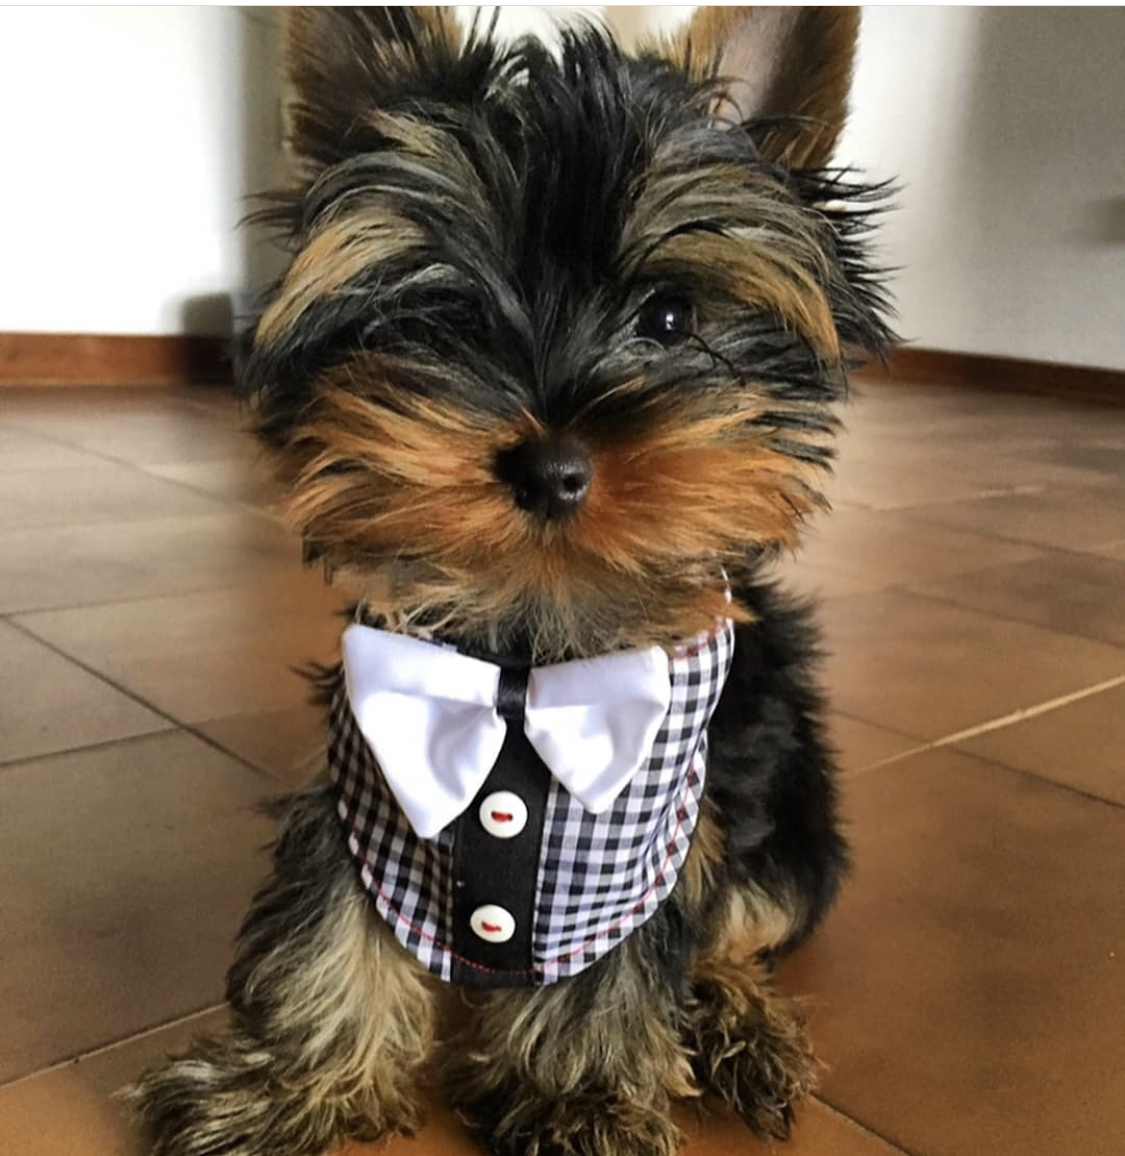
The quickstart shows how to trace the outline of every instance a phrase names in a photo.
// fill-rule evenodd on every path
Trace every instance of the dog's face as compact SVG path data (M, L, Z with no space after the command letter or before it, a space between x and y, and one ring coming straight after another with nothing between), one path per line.
M313 555L361 575L371 604L495 646L529 641L542 659L689 637L726 610L725 587L768 550L791 544L800 522L817 504L849 351L878 349L886 338L880 294L862 260L867 190L824 170L842 124L858 18L852 10L706 9L670 43L629 58L604 34L587 27L565 34L558 55L531 41L500 47L485 34L464 33L445 9L308 9L291 17L288 43L296 180L274 215L291 242L294 258L255 325L245 375L258 397L259 432L275 450L289 489L286 510Z

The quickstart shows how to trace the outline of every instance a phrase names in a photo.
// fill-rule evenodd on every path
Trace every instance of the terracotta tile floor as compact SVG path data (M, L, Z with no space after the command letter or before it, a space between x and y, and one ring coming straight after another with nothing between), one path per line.
M857 865L850 888L818 938L782 969L782 984L808 999L815 1038L828 1069L819 1098L806 1108L788 1152L800 1156L1122 1156L1125 1141L1125 410L955 389L874 385L851 407L835 494L838 513L815 528L801 557L780 568L790 585L820 594L830 655L826 668ZM299 551L266 514L271 490L224 394L205 391L3 390L0 402L0 1156L116 1156L134 1151L110 1093L155 1058L221 1018L222 977L238 917L264 865L258 849L269 833L251 804L298 781L318 728L290 665L333 653L339 597L299 567ZM685 1115L689 1156L765 1152L720 1113L702 1122ZM472 1153L452 1116L436 1105L419 1140L365 1150L399 1156Z

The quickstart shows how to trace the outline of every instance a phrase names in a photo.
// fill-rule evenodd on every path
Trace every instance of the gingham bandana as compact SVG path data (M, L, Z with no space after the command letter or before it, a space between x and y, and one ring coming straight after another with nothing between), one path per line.
M531 800L531 861L516 841L484 835L475 804L431 839L421 839L404 816L354 718L343 679L336 689L331 714L327 757L340 817L364 886L398 939L426 968L444 980L479 986L509 987L551 983L584 970L652 916L673 889L689 849L698 818L706 768L706 730L730 668L734 639L732 622L725 620L710 635L704 635L669 656L670 706L645 763L608 809L595 816L560 785L528 748L527 763L498 780L503 755L482 794L504 787ZM523 876L530 910L515 912L529 952L515 967L503 948L482 943L470 928L458 894L474 894L502 905ZM541 784L538 807L533 783Z

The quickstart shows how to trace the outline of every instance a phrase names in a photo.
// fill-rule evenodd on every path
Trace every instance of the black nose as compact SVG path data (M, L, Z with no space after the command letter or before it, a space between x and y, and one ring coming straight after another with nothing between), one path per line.
M566 436L555 439L523 443L499 454L496 465L497 477L511 487L518 506L545 521L558 520L573 514L584 504L589 491L592 473L592 463L584 447L573 438Z

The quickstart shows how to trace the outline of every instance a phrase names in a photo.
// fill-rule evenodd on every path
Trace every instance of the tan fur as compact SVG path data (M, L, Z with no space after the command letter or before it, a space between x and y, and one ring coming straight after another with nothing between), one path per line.
M435 1014L433 982L415 959L397 943L385 922L374 911L366 893L356 887L334 912L335 926L326 937L321 954L304 971L291 973L292 984L278 993L294 1022L310 1025L302 1049L309 1066L308 1098L311 1110L322 1104L327 1111L341 1099L341 1088L362 1099L365 1117L373 1133L382 1134L389 1129L408 1130L418 1125L414 1079L433 1046Z
M471 995L470 1015L462 1036L453 1041L449 1054L452 1100L470 1127L487 1124L495 1150L526 1156L586 1156L595 1152L615 1156L674 1156L681 1138L668 1116L669 1099L698 1096L688 1056L678 1035L672 994L662 988L637 957L631 940L606 959L594 987L587 976L574 983ZM486 1105L484 1116L478 1118L476 1105Z
M775 949L785 942L801 924L804 914L793 897L776 899L761 889L750 885L742 885L731 890L709 951L711 957L741 959L748 954L755 954Z
M829 363L839 361L840 351L834 322L823 286L829 274L823 251L823 238L814 234L810 217L793 204L791 197L768 175L728 165L701 166L685 173L678 153L659 150L640 181L621 239L622 265L628 275L657 282L666 277L716 289L753 308L771 311L812 343ZM722 234L689 228L694 222L719 218L728 223ZM654 246L652 238L668 238Z
M588 439L595 470L585 507L565 524L542 525L519 510L492 471L497 452L537 434L538 427L526 415L498 424L381 383L379 405L362 398L353 385L394 372L394 360L366 357L324 375L309 415L283 460L289 486L282 511L294 527L311 541L331 544L336 560L371 577L371 593L383 592L399 608L455 612L461 622L502 621L506 615L529 617L541 626L541 654L559 648L573 653L694 636L728 612L721 568L738 564L747 543L790 545L801 520L818 507L817 470L771 448L769 432L754 424L764 402L740 390L682 402L650 422L639 413L636 431L606 443L578 417L571 432ZM661 637L632 634L633 621L660 624Z
M290 267L278 293L257 324L256 340L260 342L275 340L286 330L300 321L302 315L310 306L340 290L365 270L405 252L421 243L423 235L415 225L384 209L369 208L335 220L323 228L312 238Z
M682 889L684 905L688 910L701 910L707 898L714 888L716 870L726 855L725 835L719 822L715 804L705 795L689 853L680 874L678 886Z
M821 167L829 161L845 120L860 19L859 7L769 7L701 5L691 20L661 47L666 56L694 79L729 78L735 81L720 112L742 118L797 117L809 121L803 126L779 126L762 134L761 147L769 158L791 167Z
M420 1123L416 1081L434 1043L437 981L401 946L360 887L338 831L331 797L321 785L286 800L287 814L275 851L275 872L257 894L240 932L238 955L227 977L232 1024L219 1035L195 1041L189 1052L146 1074L127 1094L150 1139L149 1156L213 1156L218 1151L248 1156L319 1156L347 1139L369 1139L412 1130Z
M409 76L416 63L397 38L381 35L372 27L372 16L361 9L335 9L331 7L300 6L283 9L285 72L291 104L287 115L290 177L297 185L312 183L322 168L313 155L313 141L325 128L346 131L349 125L334 119L341 94L359 99L375 85L392 85L397 78ZM425 57L451 59L459 52L465 38L462 28L450 6L413 6L412 13ZM373 111L376 102L369 100L367 107Z
M787 1138L795 1108L816 1086L817 1068L806 1034L804 1014L796 1002L774 991L762 951L786 938L794 916L753 888L733 893L711 944L692 963L693 997L688 1006L688 1035L694 1053L697 1079L731 1105L760 1136Z

